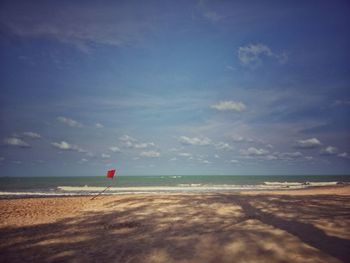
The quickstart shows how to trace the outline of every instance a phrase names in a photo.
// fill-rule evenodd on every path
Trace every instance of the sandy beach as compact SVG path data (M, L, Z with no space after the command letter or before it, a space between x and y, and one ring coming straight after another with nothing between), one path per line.
M105 196L92 200L88 197L5 199L0 200L0 262L196 262L200 263L213 262L350 262L350 186L341 186L274 192L166 194L144 194Z

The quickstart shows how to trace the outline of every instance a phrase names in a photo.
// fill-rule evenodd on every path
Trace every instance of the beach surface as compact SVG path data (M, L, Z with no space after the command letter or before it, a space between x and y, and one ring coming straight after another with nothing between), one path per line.
M274 192L218 193L153 193L101 196L93 200L89 197L29 198L0 200L0 262L169 262L294 262L350 262L350 186L338 186Z

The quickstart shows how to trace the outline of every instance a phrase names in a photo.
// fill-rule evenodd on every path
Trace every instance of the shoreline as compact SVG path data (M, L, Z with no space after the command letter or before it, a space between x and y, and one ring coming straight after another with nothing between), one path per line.
M312 186L300 189L291 189L279 190L263 191L265 190L259 191L242 191L241 194L245 194L260 195L264 194L265 195L319 195L350 195L350 185L338 184L340 185L330 186Z
M101 196L137 195L150 194L158 195L167 194L233 194L246 194L250 195L269 194L273 195L278 194L288 195L319 194L328 194L347 194L350 190L350 184L338 184L336 185L314 186L310 185L300 188L295 188L285 187L274 189L241 189L224 189L226 188L219 189L215 188L211 189L205 188L202 189L198 188L184 188L164 187L152 187L130 188L130 190L121 190L118 192L104 192ZM98 194L98 192L85 193L82 191L76 193L74 192L61 193L29 192L4 192L0 192L0 200L7 199L45 198L86 197L92 197Z

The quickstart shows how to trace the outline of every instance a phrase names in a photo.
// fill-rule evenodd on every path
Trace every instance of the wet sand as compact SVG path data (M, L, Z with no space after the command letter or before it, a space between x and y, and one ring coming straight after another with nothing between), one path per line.
M350 186L332 187L273 192L224 193L200 194L144 194L109 196L102 196L94 200L87 197L40 198L0 200L0 262L196 262L200 263L213 262L350 262Z

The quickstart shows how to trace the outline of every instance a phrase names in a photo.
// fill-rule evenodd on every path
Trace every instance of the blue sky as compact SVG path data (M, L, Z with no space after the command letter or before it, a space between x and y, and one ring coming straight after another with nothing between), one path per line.
M350 51L350 4L345 1L94 1L2 1L0 5L0 113L0 176L23 176L99 175L114 166L124 175L167 174L348 174L350 170Z

